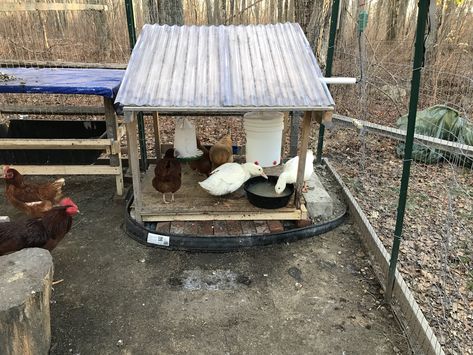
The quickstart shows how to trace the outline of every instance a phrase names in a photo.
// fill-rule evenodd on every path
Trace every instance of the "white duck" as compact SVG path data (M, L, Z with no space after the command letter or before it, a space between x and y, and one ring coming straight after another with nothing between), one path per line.
M212 171L210 176L205 180L198 184L210 194L215 196L219 196L231 193L235 191L239 188L249 179L253 176L260 176L267 177L262 168L254 163L246 163L242 164L234 163L226 163Z
M283 192L287 184L292 184L296 183L299 158L297 155L296 157L292 158L285 163L283 167L283 171L280 175L277 181L275 188L276 193L279 194ZM304 184L303 191L306 192L307 190L306 181L310 179L311 176L314 171L313 164L314 156L312 151L308 149L306 157L306 161L304 173Z

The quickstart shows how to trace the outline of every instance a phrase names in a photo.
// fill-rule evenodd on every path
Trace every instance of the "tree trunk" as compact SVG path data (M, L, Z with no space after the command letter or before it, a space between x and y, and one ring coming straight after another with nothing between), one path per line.
M381 20L381 15L385 6L385 2L390 0L378 0L377 4L376 2L376 7L375 16L376 22L375 20L376 27L374 31L375 35L375 39L378 39L378 35L380 32L380 28L379 28L382 21Z
M157 0L148 0L148 17L149 23L154 24L159 22L158 7Z
M437 11L436 0L431 0L430 2L428 18L428 35L425 41L425 57L427 65L435 61L435 44L437 43L438 29L438 24Z
M296 22L295 15L295 0L290 0L289 9L289 13L288 20L292 22Z
M289 0L284 0L284 7L283 9L284 13L283 17L283 21L286 22L288 21L288 14L289 4Z
M220 2L224 0L214 0L213 3L213 11L214 9L213 17L215 21L215 24L221 24Z
M207 18L207 22L209 25L214 24L213 17L212 13L213 15L212 9L211 0L206 0L206 4Z
M388 5L388 10L387 25L386 40L391 41L396 39L397 35L398 20L399 12L400 0L389 0Z
M19 355L48 354L51 340L50 317L50 301L53 272L53 264L51 255L46 249L30 248L0 257L0 354Z
M294 0L295 2L295 21L299 23L302 29L308 38L308 28L311 16L312 10L315 0Z
M406 20L407 18L409 1L401 1L399 5L398 16L398 34L399 34L403 35L406 24Z
M283 22L283 0L279 0L278 3L277 16L278 14L278 22Z
M324 5L324 0L296 0L295 13L296 22L300 24L315 54L319 56L319 52L321 47L319 37L323 33L324 21L326 15L327 9Z
M227 11L226 4L226 0L220 0L221 2L221 16L222 20L221 23L224 24L225 24L225 20L227 17Z
M183 6L181 0L158 0L159 24L177 25L183 25Z
M235 3L234 1L236 0L230 0L230 13L231 23L233 24L235 13Z

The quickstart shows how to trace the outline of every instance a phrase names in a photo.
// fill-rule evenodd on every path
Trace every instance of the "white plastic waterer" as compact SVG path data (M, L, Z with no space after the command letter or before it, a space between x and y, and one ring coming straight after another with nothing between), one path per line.
M244 115L243 123L246 135L246 161L256 163L263 167L268 167L280 164L281 154L281 148L282 134L284 126L284 114L280 112L271 112L249 112Z
M198 149L197 150L196 135L195 125L186 118L180 118L176 123L175 130L174 143L174 147L178 153L177 158L189 158L201 156L204 153Z

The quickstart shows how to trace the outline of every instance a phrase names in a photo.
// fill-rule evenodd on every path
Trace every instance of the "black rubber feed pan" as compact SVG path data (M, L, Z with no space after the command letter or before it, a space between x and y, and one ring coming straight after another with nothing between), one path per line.
M260 176L249 179L244 185L245 192L250 203L257 207L268 209L275 209L285 207L289 201L294 192L294 184L287 184L285 190L278 196L275 191L275 186L279 177L270 175L267 180Z

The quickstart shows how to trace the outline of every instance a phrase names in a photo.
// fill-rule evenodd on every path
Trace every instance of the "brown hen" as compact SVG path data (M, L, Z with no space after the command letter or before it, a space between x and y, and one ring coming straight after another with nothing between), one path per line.
M181 186L181 165L179 161L175 156L175 148L171 148L166 151L165 156L157 161L156 166L154 171L155 175L152 181L152 184L155 189L163 194L163 199L164 203L170 203L166 200L165 195L167 193L171 193L172 198L170 202L174 202L174 193L178 191Z
M210 158L208 149L204 146L201 143L198 137L196 137L197 144L197 148L203 152L203 154L199 159L190 161L188 164L191 169L193 170L197 170L199 173L204 174L208 177L209 175L210 177L210 173L212 170L212 164Z
M66 198L60 201L60 206L54 207L48 211L40 218L32 218L17 222L10 222L0 223L0 256L26 248L35 247L43 248L52 251L57 245L71 229L72 223L72 217L79 212L77 207L70 198Z
M7 200L16 208L33 217L39 217L52 208L60 199L62 195L62 188L66 182L62 178L49 183L38 184L26 182L23 176L16 170L7 166L5 166L3 170L6 184L5 193Z
M221 165L226 163L233 162L233 155L232 142L230 134L227 134L211 147L209 153L210 159L212 163L212 171Z

